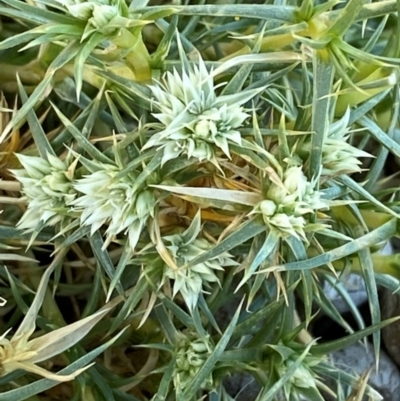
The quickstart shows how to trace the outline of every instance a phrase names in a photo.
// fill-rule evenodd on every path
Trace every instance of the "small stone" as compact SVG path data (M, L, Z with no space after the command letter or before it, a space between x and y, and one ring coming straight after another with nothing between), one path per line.
M388 353L396 364L400 367L400 344L399 340L400 336L400 321L396 321L382 329L382 338ZM392 318L400 315L400 294L394 294L389 289L383 288L381 294L382 320ZM399 249L396 243L388 242L382 253L386 255L397 253Z
M261 387L250 373L235 373L224 379L223 384L227 392L237 401L255 401L261 389Z
M356 306L359 306L368 301L364 279L359 275L355 274L351 274L343 281L341 281L342 284L347 291ZM339 312L342 313L348 312L350 309L345 301L335 288L335 287L326 281L325 280L324 286L324 290L325 294L331 301Z
M330 356L332 361L337 368L349 373L354 374L361 375L366 372L371 370L369 381L370 386L372 387L382 395L384 401L395 401L399 399L400 389L400 371L385 352L381 350L378 373L376 370L376 362L372 344L367 343L367 348L359 342L342 350L334 352ZM335 391L336 387L336 383L327 381L326 384ZM326 397L327 401L331 401L331 398Z
M382 338L388 353L398 366L400 366L400 321L398 320L382 329ZM383 289L382 292L381 304L382 306L382 319L387 319L398 316L400 315L400 294L393 294L389 289Z

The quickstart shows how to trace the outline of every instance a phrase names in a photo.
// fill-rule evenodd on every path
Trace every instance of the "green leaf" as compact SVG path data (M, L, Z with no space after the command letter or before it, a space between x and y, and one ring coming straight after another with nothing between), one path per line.
M147 281L146 277L141 277L134 288L133 287L129 295L129 296L123 304L121 309L116 317L113 321L109 330L108 331L107 335L109 335L118 329L123 322L142 299L143 295L149 290L149 285Z
M181 323L187 327L193 327L194 323L192 317L183 310L175 303L173 302L169 299L161 292L160 291L157 295L161 301L165 306L165 307L169 309Z
M146 181L151 175L153 173L160 167L163 155L163 150L160 150L156 152L151 161L144 167L142 172L139 175L135 181L135 183L131 190L134 191L138 190ZM117 180L121 178L125 175L125 168L124 170L117 174L115 178Z
M254 64L250 63L251 64L243 64L240 68L238 72L232 77L221 93L223 95L229 95L240 92L240 91L245 83L251 72ZM264 37L264 33L265 25L263 29L260 33L257 41L253 49L252 48L252 53L255 54L259 53L260 49L261 49L262 39ZM257 86L262 88L262 85Z
M43 159L48 160L48 154L55 156L56 155L43 129L41 124L36 115L33 109L28 111L27 116L28 123L31 130L32 136L34 140L40 155ZM18 76L17 75L17 80L19 89L19 93L22 101L24 103L28 102L28 98L24 88Z
M329 126L329 116L330 98L328 97L332 90L333 69L332 64L326 56L326 52L322 50L318 50L314 52L313 61L314 83L314 87L312 109L312 113L311 130L313 131L310 154L309 179L314 179L319 177L320 173L322 158L322 152L324 141L327 135Z
M272 387L265 387L263 391L259 397L258 397L257 401L272 401L279 390L283 387L285 383L287 383L296 371L300 366L314 344L314 342L310 342L303 352L301 354L285 373L285 374L280 377L278 381L273 384Z
M274 299L274 302L270 302L258 310L254 312L248 317L237 325L232 336L232 340L238 339L247 334L257 331L257 325L259 322L272 315L283 305L285 301L285 297L281 294L278 299ZM299 283L298 281L286 289L287 294L291 294Z
M330 275L326 274L324 277L329 283L337 292L342 298L348 307L349 310L353 316L358 325L361 330L365 328L365 324L362 316L357 306L352 298L346 288L340 280L334 278Z
M312 350L312 354L317 356L321 355L325 355L332 352L344 349L367 336L371 335L376 331L381 329L386 326L399 320L399 316L394 318L388 319L371 326L363 330L358 331L350 335L340 339L313 346Z
M244 300L242 300L231 321L229 325L211 354L186 388L185 391L177 396L177 401L186 401L192 399L200 388L202 384L212 371L219 360L224 351L227 346L235 328L238 320L242 305Z
M132 252L129 243L127 242L123 249L123 251L117 266L111 278L111 283L110 283L107 295L106 302L109 300L115 288L118 288L118 291L121 295L121 282L120 280L123 273L132 256ZM107 261L112 264L111 260Z
M227 252L236 247L244 243L250 239L256 236L265 230L265 226L257 219L253 219L249 221L244 223L233 233L224 239L214 247L208 251L202 254L194 259L186 266L183 268L189 268L196 265L217 257L223 253Z
M104 40L104 36L100 33L94 33L83 45L75 59L74 68L74 74L76 85L76 95L79 102L80 94L82 89L83 75L84 64L89 56L96 47Z
M11 48L16 47L22 44L30 41L36 39L39 34L31 31L28 31L17 34L16 34L0 42L0 50L5 50ZM13 10L7 9L6 8L3 12L3 8L0 7L0 15L4 15L9 17L13 17ZM10 14L12 15L7 15Z
M351 26L364 5L368 0L349 0L346 5L343 9L341 9L340 13L336 20L327 32L326 34L335 37L339 36L341 37L346 34L347 31Z
M304 60L304 56L299 53L287 51L283 51L281 52L276 52L255 54L243 55L234 57L226 61L214 70L211 75L214 77L227 71L237 66L243 66L249 64L253 65L259 63L266 64L283 63L289 63L300 62ZM258 89L262 89L259 86ZM237 95L240 96L240 93Z
M277 271L292 270L303 270L312 269L332 262L345 257L383 241L387 240L397 233L397 219L391 219L390 221L382 225L378 228L363 236L355 239L351 242L320 255L300 262L293 262L282 265L276 266L260 271L260 273L277 270Z
M205 5L174 6L175 11L181 15L204 15L206 16L213 15L213 17L230 17L253 18L267 20L272 19L295 23L296 22L296 8L291 6L260 5L254 4L250 4L246 5L242 4L228 4L214 5L208 4ZM168 9L169 6L158 6L151 9L158 10ZM137 10L137 12L141 12L141 10Z
M364 278L368 300L369 307L371 315L371 320L372 324L376 326L380 323L381 319L381 312L379 300L377 287L375 278L374 265L371 257L371 253L369 249L363 249L358 252L361 266L362 273ZM373 343L377 369L379 364L380 348L381 337L380 330L378 330L373 333Z
M243 205L254 206L261 201L260 195L254 192L248 192L232 190L229 190L214 188L186 187L178 186L156 185L150 185L153 187L180 195L184 195L190 197L202 198L218 200L220 201L238 203Z
M106 70L96 69L95 72L102 77L107 79L108 83L113 83L119 90L127 96L134 100L136 105L142 107L146 110L151 110L152 108L150 99L152 98L150 90L148 88L130 80L126 79Z
M99 162L114 165L115 163L95 147L90 142L61 111L51 102L53 108L60 119L64 125L69 131L73 136L79 145L86 152L94 159Z
M165 335L165 337L170 344L174 345L176 342L176 335L177 331L174 326L172 321L171 320L169 315L166 310L165 306L161 304L154 308L154 310L158 319L157 319L161 326Z
M45 9L45 8L30 5L25 2L16 0L2 0L2 2L16 9L21 11L18 17L31 22L33 21L39 24L44 24L48 23L53 22L60 24L67 24L74 25L78 22L75 18Z
M368 130L371 134L381 145L385 147L391 152L398 157L400 157L400 145L396 142L388 135L373 121L367 117L361 116L357 121L357 123Z
M244 276L241 281L237 286L236 291L247 282L254 273L261 263L274 259L275 253L280 241L280 237L273 231L271 230L268 234L264 242L261 246L256 255L254 255L254 259L249 263L248 268L246 268Z
M170 361L162 378L156 394L155 395L153 401L165 401L169 392L170 385L172 381L175 366L176 362L176 358L174 356Z
M75 57L80 47L74 42L72 42L62 50L60 54L54 60L50 65L44 78L35 89L29 98L19 110L15 114L11 120L4 129L0 137L0 144L9 133L10 133L13 128L17 128L21 126L28 113L34 108L37 103L43 101L51 91L53 78L56 72Z
M96 259L103 268L106 273L113 282L115 273L115 268L108 253L106 249L103 249L104 245L103 239L99 231L94 232L89 238L90 244L93 252L96 258ZM124 293L121 282L119 280L114 284L119 294L121 295Z
M369 192L347 175L342 175L339 179L342 183L369 201L377 207L386 213L397 218L399 218L400 216L391 209L383 204L378 200Z

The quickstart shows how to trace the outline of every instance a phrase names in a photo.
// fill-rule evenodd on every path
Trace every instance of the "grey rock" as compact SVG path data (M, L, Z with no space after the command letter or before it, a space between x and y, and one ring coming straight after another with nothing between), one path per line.
M400 321L396 321L382 329L382 338L388 353L396 364L400 367ZM387 319L398 316L400 315L400 294L398 293L393 294L390 290L383 288L381 292L381 299L382 319ZM391 254L400 252L399 242L393 241L388 243L392 247L386 246L387 252L384 254Z
M359 306L366 302L368 298L367 296L365 284L364 279L359 275L355 274L351 274L347 276L346 275L346 279L340 282L347 291L356 306ZM325 280L324 286L324 290L325 294L331 301L340 313L344 313L350 310L347 304L337 290L329 283Z
M400 371L387 354L382 349L380 357L378 373L376 370L376 361L374 355L372 344L367 343L367 349L363 344L358 343L339 351L335 352L330 355L332 361L336 367L348 373L360 375L370 370L372 371L369 380L369 384L382 395L384 401L396 401L400 400ZM326 384L335 390L335 384L327 382Z
M339 281L347 291L356 306L359 306L368 301L364 279L361 275L355 274L349 274L342 280ZM350 310L347 304L335 288L334 286L327 282L324 282L324 291L327 297L329 298L340 313L344 313ZM389 240L380 252L383 255L390 255L394 253L394 249L391 242Z
M396 364L400 367L400 321L396 321L382 329L382 338L388 353ZM383 289L382 292L381 302L382 314L382 319L388 319L400 315L400 294L393 294L389 289Z
M225 378L223 384L227 392L237 401L252 401L256 400L261 388L260 386L252 375L248 373L235 373Z

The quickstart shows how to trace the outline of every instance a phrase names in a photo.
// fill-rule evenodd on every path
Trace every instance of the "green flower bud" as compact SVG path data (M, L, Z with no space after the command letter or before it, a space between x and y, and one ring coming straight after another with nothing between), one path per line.
M207 139L210 138L212 129L213 127L215 132L216 128L215 125L216 124L211 121L207 120L200 120L195 126L195 127L194 131L196 136L203 139ZM211 126L213 125L214 127Z
M70 204L74 199L76 195L72 182L67 177L67 173L68 167L64 162L52 155L48 155L48 161L39 157L34 157L22 155L17 155L25 169L12 171L17 179L22 183L22 191L28 202L28 207L18 224L18 228L31 232L35 230L41 222L51 226L60 223L67 224L69 220L67 216L72 210Z
M136 183L137 173L133 172L127 174L120 178L115 178L121 170L118 166L112 165L98 164L98 170L76 181L74 188L83 195L72 202L72 204L81 215L81 224L91 226L92 233L105 224L109 224L106 233L105 247L112 241L114 237L123 232L128 234L128 238L131 248L135 248L141 231L150 216L153 216L155 204L155 198L151 191L140 188L136 189Z
M94 3L90 2L85 2L77 4L69 5L68 4L67 8L70 14L76 18L87 21L92 15L93 10L95 6Z
M261 202L259 206L262 214L269 217L273 215L275 212L277 208L276 204L273 201L269 200L265 200Z
M89 19L89 21L94 27L99 29L105 27L114 17L118 15L118 9L116 6L104 5L95 5L93 11L92 16L93 17Z
M154 216L154 210L156 202L153 192L149 190L147 190L142 192L137 196L136 205L136 211L139 218L147 218L149 215Z

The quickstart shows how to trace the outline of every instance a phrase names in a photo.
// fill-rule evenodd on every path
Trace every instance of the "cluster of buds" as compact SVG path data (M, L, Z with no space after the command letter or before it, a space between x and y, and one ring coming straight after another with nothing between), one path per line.
M198 238L201 226L201 216L199 211L190 226L185 232L164 237L164 240L169 243L166 247L173 259L174 267L165 262L164 273L164 279L170 279L174 280L173 292L174 296L179 292L182 296L188 307L192 311L197 304L198 298L203 289L203 285L207 285L210 283L220 282L214 271L223 270L224 267L233 266L237 264L229 253L225 252L220 255L189 267L185 267L193 260L204 253L213 248L214 244L203 238Z
M75 162L69 165L56 157L48 154L46 160L40 157L27 156L19 154L18 158L24 169L18 170L12 170L12 172L21 183L23 187L22 192L28 202L28 206L26 212L19 221L18 227L29 232L33 232L42 225L52 226L60 222L63 225L69 221L72 216L73 211L70 205L74 200L77 195L77 193L73 186L73 177L76 164Z
M282 237L289 235L306 240L304 229L307 223L304 215L315 213L316 210L328 207L328 203L321 199L319 190L315 190L315 183L308 181L300 166L291 166L284 171L282 183L271 183L270 187L266 195L266 199L259 203L254 210L255 213L261 213L265 222L270 228L278 231Z
M97 30L106 35L113 33L117 27L128 13L128 8L124 1L116 0L56 0L65 7L72 16L80 20L87 21L86 31L87 31L86 35L92 31Z
M22 184L22 191L28 202L27 210L18 224L19 228L31 232L38 230L43 226L50 226L60 223L64 226L74 218L79 218L82 225L91 226L91 235L102 226L107 224L105 247L121 232L127 234L131 248L135 248L141 232L149 217L154 217L154 210L156 202L153 191L145 188L137 188L136 181L138 174L134 171L119 177L121 169L114 165L96 164L97 170L79 179L73 179L77 160L68 167L66 163L49 154L48 161L41 158L22 155L17 156L25 169L11 171Z
M80 214L80 220L82 225L91 226L91 232L92 234L102 226L108 224L106 232L107 239L104 246L106 247L115 237L119 233L123 232L128 235L129 242L132 249L134 249L137 243L142 230L150 216L154 218L154 210L156 203L153 191L148 189L138 188L136 184L138 173L132 171L120 177L121 168L111 165L99 164L97 170L76 181L74 188L82 195L75 199L72 203Z
M314 367L324 361L324 358L318 358L311 355L308 355L294 371L294 372L283 386L283 391L286 399L303 399L304 394L314 394L316 399L322 399L318 389L321 384L316 374L313 370ZM285 348L290 356L286 359L281 360L279 364L275 366L278 376L281 377L285 375L289 369L291 369L300 355L296 353L292 350L286 347L282 347Z
M209 335L201 337L195 332L186 330L186 331L177 333L177 342L175 351L176 357L176 361L173 378L175 387L179 392L183 392L188 385L197 374L213 351L214 346ZM211 373L204 381L201 386L202 389L211 389L213 386L213 378Z
M358 158L372 157L370 154L349 144L350 130L349 124L350 114L348 109L344 116L339 120L330 125L327 137L325 138L322 150L322 168L321 175L330 177L345 174L357 173L362 171L361 167L362 163ZM312 145L310 139L308 139L298 149L303 158L307 158L311 151Z
M168 72L162 77L162 82L150 87L155 100L155 104L160 112L153 115L163 124L163 129L151 137L143 149L154 147L164 148L163 163L184 154L189 158L194 157L200 161L205 160L214 161L217 148L230 158L229 143L241 145L241 135L238 129L249 116L243 109L242 105L257 94L259 90L242 92L240 98L236 95L217 95L212 76L208 71L203 60L199 58L198 64L187 68L183 64L181 75L176 70L172 73Z

